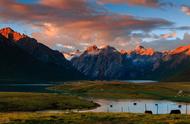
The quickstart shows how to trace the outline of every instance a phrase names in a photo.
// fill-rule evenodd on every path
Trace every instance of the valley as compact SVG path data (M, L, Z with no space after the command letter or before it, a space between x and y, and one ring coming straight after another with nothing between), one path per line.
M159 123L166 122L176 123L190 120L184 120L182 115L173 116L168 114L173 109L179 109L182 114L189 114L190 91L189 74L189 69L190 55L189 57L190 45L182 46L173 50L165 52L161 52L155 51L151 48L146 48L142 46L137 46L133 51L123 50L120 51L113 47L108 45L100 48L95 45L90 46L83 51L78 51L70 53L63 53L51 49L26 35L16 32L10 28L4 28L0 30L0 58L4 58L0 62L0 117L1 115L0 123L53 123L96 123L112 123L112 120L116 123L124 123L126 119L130 122L148 123L147 120L142 120L142 116L148 119L152 122L156 119L166 119ZM143 114L146 109L150 109L155 114L161 114L156 116ZM156 112L156 105L160 107L159 112ZM174 117L182 119L171 119ZM167 121L166 117L170 117ZM168 110L167 106L171 107ZM67 61L66 57L69 57ZM128 117L132 119L130 121Z
M190 124L190 0L0 0L0 124Z

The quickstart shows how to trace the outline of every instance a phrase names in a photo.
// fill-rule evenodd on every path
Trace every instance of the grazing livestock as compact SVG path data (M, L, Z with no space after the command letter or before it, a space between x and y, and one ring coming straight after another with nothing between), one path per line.
M170 114L181 114L181 111L179 110L171 110Z
M146 109L145 114L153 114L152 111L147 110Z
M182 106L183 105L178 105L178 108L181 108Z

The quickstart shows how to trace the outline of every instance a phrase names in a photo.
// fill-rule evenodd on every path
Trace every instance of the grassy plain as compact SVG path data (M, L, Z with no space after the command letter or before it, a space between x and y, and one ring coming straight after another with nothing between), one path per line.
M106 81L81 81L79 82L70 82L63 85L53 86L55 87L51 87L48 89L55 90L56 90L63 93L66 93L78 96L93 98L114 99L151 99L168 100L182 102L190 102L190 83L186 82L175 82L173 83L169 82L149 83L127 83L115 81L110 81L112 82Z
M188 115L155 115L139 114L119 113L55 113L34 113L30 112L32 113L0 113L0 123L5 124L54 124L189 124L190 122L190 116Z
M0 112L20 111L30 111L49 110L60 110L79 109L86 109L93 108L97 106L98 105L94 103L77 97L65 95L52 94L44 93L36 93L10 92L0 92Z

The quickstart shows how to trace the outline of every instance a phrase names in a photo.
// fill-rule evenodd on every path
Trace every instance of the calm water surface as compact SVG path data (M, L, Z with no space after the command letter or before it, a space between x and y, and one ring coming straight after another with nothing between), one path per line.
M122 80L119 82L123 82L136 83L155 83L159 81L149 80Z
M143 113L147 110L152 111L154 115L155 114L165 114L170 113L171 110L179 110L184 114L188 113L189 115L190 113L190 104L174 102L170 101L160 100L125 100L120 100L116 101L100 99L101 100L94 100L94 102L95 102L101 105L101 106L95 109L91 110L88 111L91 112L122 112L139 113Z
M53 91L47 90L47 87L56 86L54 85L59 85L60 83L41 83L36 84L26 83L18 84L20 83L0 83L0 92L55 92L57 91ZM153 83L158 81L146 80L123 80L119 82L124 82L139 83ZM63 84L65 83L61 83L62 84Z
M49 84L43 83L41 84L0 84L0 92L55 92L53 91L47 90L47 87L50 87L55 85L57 84Z

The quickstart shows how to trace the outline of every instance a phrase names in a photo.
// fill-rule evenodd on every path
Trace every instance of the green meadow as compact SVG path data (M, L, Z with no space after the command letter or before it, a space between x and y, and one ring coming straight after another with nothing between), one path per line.
M92 102L72 96L64 95L53 94L43 93L36 93L10 92L0 92L0 112L20 111L31 111L50 110L61 110L80 109L87 109L97 107L98 105Z
M168 100L182 102L190 102L190 83L186 82L175 82L173 83L169 82L149 83L126 83L115 81L110 82L108 81L81 81L79 82L70 82L63 85L53 86L55 87L51 87L48 89L55 90L56 90L63 93L71 94L77 96L92 98L111 99L151 99L164 100Z

